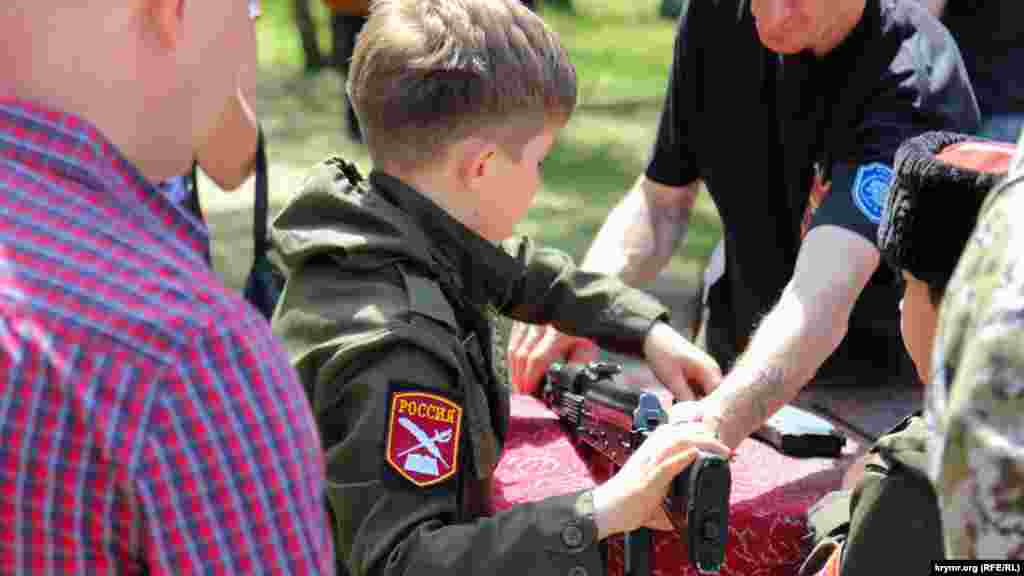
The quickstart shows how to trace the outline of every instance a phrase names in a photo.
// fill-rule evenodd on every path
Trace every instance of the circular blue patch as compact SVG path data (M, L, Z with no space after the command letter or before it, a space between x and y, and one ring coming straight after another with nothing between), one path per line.
M880 222L893 176L893 170L883 163L873 163L858 168L852 191L854 203L870 222L876 224Z

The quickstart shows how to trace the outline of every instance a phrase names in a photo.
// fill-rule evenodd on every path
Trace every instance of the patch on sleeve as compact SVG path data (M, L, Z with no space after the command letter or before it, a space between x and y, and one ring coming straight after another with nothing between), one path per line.
M392 386L389 402L386 447L386 462L398 474L419 487L433 486L452 477L458 470L458 454L463 410L461 406L438 393L412 389L405 386Z
M893 170L888 166L881 163L873 163L859 167L852 189L854 203L867 219L874 224L878 224L881 219L889 188L893 178Z

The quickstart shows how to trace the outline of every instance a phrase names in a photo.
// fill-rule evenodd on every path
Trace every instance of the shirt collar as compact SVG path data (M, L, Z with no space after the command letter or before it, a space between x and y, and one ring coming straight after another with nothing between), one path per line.
M87 201L137 223L140 227L167 241L182 255L190 258L198 257L205 263L210 239L205 227L187 212L184 206L175 205L143 176L97 128L85 119L29 102L11 99L0 99L0 156L30 166L35 170L49 172L75 184Z
M400 180L382 172L374 171L369 175L373 188L411 217L415 224L424 230L431 243L430 249L435 258L444 266L454 271L459 290L478 306L490 304L500 308L506 297L508 287L524 274L517 259L464 225L427 197Z

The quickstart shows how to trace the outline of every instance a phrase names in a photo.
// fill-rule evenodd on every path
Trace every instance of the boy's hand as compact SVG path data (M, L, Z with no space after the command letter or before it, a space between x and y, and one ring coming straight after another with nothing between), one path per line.
M672 530L673 526L662 510L662 503L666 496L670 482L696 459L698 449L727 456L731 453L726 446L708 436L704 428L697 424L663 425L655 429L628 460L623 468L605 483L594 489L595 520L599 539L612 535L645 527L661 530Z
M698 395L706 395L718 386L722 378L721 370L716 361L685 338L664 322L657 322L650 330L644 342L643 349L645 358L658 380L680 400L692 400ZM586 363L598 359L598 349L592 341L562 333L551 326L538 326L515 322L510 332L508 348L508 365L511 385L516 392L532 395L538 388L545 370L555 361L560 359L572 363Z
M552 326L541 326L515 322L510 332L508 347L508 366L511 386L515 391L525 394L534 394L540 385L544 371L556 360L561 360L571 363L588 363L598 359L598 350L595 344L587 339L571 336L560 332Z
M645 359L659 381L679 400L692 400L699 396L707 395L719 385L722 379L721 369L715 360L705 352L690 342L665 322L657 322L648 333L643 348Z

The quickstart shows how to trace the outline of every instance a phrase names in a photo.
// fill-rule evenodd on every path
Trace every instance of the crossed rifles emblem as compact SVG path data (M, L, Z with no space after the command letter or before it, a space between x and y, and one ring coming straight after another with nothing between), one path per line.
M396 458L400 458L422 448L426 449L431 455L439 460L447 468L451 467L443 457L440 450L437 445L439 443L446 444L452 439L452 429L438 430L433 436L429 436L415 423L406 417L403 416L398 418L399 424L413 435L417 439L419 443L408 449L407 449L396 455Z
M385 459L397 473L416 485L423 487L443 482L455 474L459 466L458 449L461 435L462 407L441 395L424 391L403 391L392 394Z

